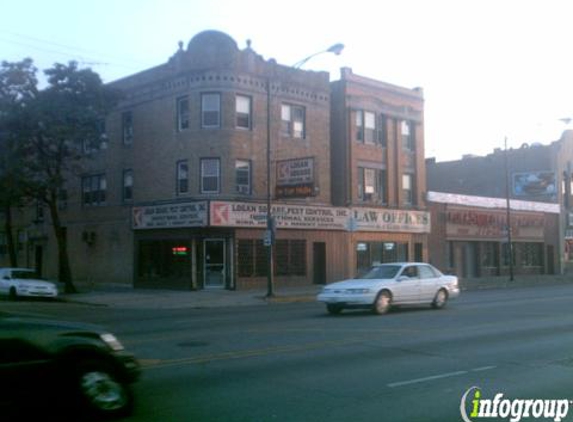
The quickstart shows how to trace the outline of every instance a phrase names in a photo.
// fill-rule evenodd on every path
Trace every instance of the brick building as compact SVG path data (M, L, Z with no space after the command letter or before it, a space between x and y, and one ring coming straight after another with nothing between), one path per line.
M191 288L244 288L265 286L268 264L265 242L267 191L270 185L273 216L276 222L274 273L277 286L330 282L351 276L371 262L425 257L430 220L422 199L425 182L423 155L423 99L420 89L409 90L354 75L343 68L341 81L329 83L329 74L292 68L262 58L249 45L241 50L231 37L215 30L197 34L186 47L182 43L167 63L111 83L125 94L121 102L105 121L107 137L99 147L86 147L83 175L69 178L67 203L62 215L67 231L73 274L78 281L132 283L137 287ZM56 275L56 252L48 217L40 219L28 208L17 217L22 259L26 266L41 268L49 277ZM270 139L270 154L267 160L267 143ZM270 181L266 176L270 162Z
M556 265L555 272L562 273L571 263L573 244L572 174L573 162L573 131L564 131L560 139L548 145L534 144L524 144L519 148L511 148L506 151L498 149L486 156L475 156L469 155L460 160L437 163L435 159L426 160L428 190L447 193L505 199L508 194L511 201L522 201L553 205L558 211L557 229L553 234L555 241L548 242L555 247ZM509 186L509 193L505 187ZM547 261L547 256L542 261Z
M558 267L559 208L557 204L515 200L511 201L509 210L513 249L511 255L508 249L507 218L507 204L506 199L436 192L430 191L427 198L432 220L432 233L429 240L430 260L436 266L459 277L466 278L505 276L510 274L510 256L514 274L523 275L555 274Z

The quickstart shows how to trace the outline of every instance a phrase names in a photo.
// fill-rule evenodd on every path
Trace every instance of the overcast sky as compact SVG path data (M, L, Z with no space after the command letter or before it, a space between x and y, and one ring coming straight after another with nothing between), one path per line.
M559 120L573 115L573 0L417 0L329 2L301 0L276 1L270 0L80 0L1 0L2 16L0 23L0 60L16 61L31 56L39 69L49 68L54 62L74 60L97 71L106 82L164 63L176 51L179 40L187 42L202 30L215 29L228 33L243 49L250 38L254 50L266 59L274 58L281 64L290 65L339 41L347 46L340 56L322 55L306 63L305 69L330 71L332 80L339 79L340 67L351 67L354 73L410 88L424 88L426 156L446 160L458 159L464 154L484 155L503 145L507 135L509 147L520 147L523 143L540 142L546 144L559 138L563 129L572 128Z

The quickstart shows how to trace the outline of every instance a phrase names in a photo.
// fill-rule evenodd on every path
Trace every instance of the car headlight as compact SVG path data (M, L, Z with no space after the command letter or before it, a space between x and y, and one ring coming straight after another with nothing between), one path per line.
M106 333L106 334L99 335L103 342L107 344L111 349L115 351L119 351L124 350L124 347L120 342L114 335L110 333Z
M370 289L362 288L356 288L352 289L347 289L346 292L350 294L363 294L370 293Z

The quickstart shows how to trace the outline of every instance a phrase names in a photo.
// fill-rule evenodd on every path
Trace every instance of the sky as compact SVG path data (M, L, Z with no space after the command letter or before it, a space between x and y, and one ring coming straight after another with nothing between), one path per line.
M166 62L177 50L179 41L187 42L201 31L213 29L228 33L242 49L250 39L253 49L266 59L275 58L280 64L291 65L336 43L343 43L345 48L341 55L321 54L305 64L304 69L329 71L331 80L339 80L341 67L350 67L357 74L408 88L423 87L425 103L425 139L426 157L436 157L438 161L456 160L467 154L485 155L507 144L511 149L532 142L547 144L560 138L563 130L573 127L559 119L573 118L573 0L376 0L355 0L351 2L294 0L282 1L264 0L0 0L0 61L18 61L30 56L40 70L73 60L98 72L106 83Z

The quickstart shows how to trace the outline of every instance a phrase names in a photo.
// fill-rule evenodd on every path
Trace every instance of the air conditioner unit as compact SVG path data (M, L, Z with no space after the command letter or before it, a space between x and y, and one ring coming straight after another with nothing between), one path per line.
M237 192L243 194L250 194L250 190L249 186L245 185L237 185Z

